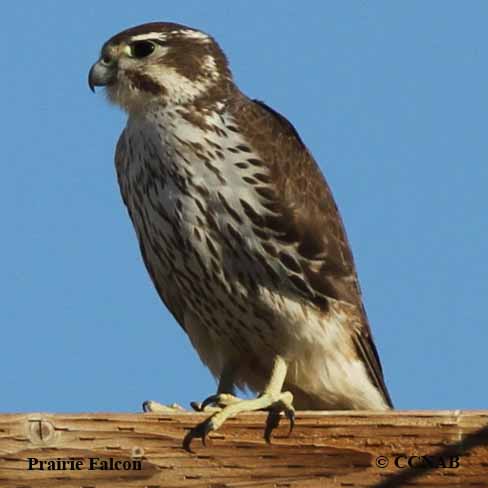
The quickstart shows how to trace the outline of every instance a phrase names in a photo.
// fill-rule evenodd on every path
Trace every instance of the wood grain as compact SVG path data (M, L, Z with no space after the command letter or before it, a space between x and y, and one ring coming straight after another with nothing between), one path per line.
M197 439L193 445L194 453L188 453L180 446L187 430L205 418L204 414L191 413L151 414L115 414L111 413L61 414L33 413L0 415L0 487L5 488L31 488L73 487L82 488L145 487L149 488L204 487L281 487L369 487L384 488L401 486L479 488L488 486L488 411L397 411L388 413L356 412L298 412L296 426L291 437L286 437L288 427L284 421L275 433L271 445L267 445L262 438L265 413L244 414L227 422L219 432L213 434L205 449ZM80 470L29 470L29 457L45 462L51 460L81 460ZM89 469L91 458L134 466L140 461L141 469ZM378 467L378 456L384 456L389 463L387 467ZM426 459L411 456L429 456L430 467L419 467ZM408 458L415 467L408 467Z

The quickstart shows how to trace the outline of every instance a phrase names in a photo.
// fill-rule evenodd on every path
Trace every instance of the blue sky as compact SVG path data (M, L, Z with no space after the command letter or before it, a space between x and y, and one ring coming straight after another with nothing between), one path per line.
M159 302L143 266L133 232L118 192L113 165L114 145L123 126L125 115L107 104L101 92L94 96L87 87L87 74L104 41L122 29L152 20L177 21L213 34L228 54L238 84L247 95L264 100L292 121L324 170L341 210L356 259L366 305L392 397L398 409L487 408L486 367L488 274L487 187L488 177L488 126L487 2L355 0L283 2L117 1L82 3L45 1L5 3L2 10L1 151L0 207L2 211L0 294L2 349L0 357L0 411L139 411L143 399L187 404L213 393L215 384L180 329Z

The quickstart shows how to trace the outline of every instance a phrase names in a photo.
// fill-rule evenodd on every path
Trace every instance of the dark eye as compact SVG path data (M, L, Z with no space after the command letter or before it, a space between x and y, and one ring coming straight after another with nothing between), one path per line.
M136 41L130 45L130 50L133 57L138 59L147 57L153 52L155 48L155 43L148 41Z

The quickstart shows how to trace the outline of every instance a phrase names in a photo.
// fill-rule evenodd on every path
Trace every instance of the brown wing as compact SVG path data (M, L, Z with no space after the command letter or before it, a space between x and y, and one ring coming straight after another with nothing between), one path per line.
M329 187L318 166L293 126L286 118L262 102L250 100L242 96L234 108L238 120L243 121L239 126L269 167L272 181L279 196L279 217L269 217L264 224L269 228L280 232L284 241L296 243L307 286L313 290L310 300L326 311L329 298L354 306L357 319L353 326L353 341L359 356L364 362L372 381L382 393L387 403L393 406L384 381L382 369L363 305L353 258L341 218Z
M154 285L162 301L181 327L185 330L184 319L184 307L175 289L168 285L163 289L159 284L161 280L156 279L155 272L142 239L138 236L139 246L144 263ZM126 139L123 131L116 146L115 159L115 163L119 185L122 197L132 221L134 223L134 216L132 212L131 207L128 203L128 196L127 189L125 185L126 180L125 176L129 163ZM163 282L172 283L173 281L169 275Z

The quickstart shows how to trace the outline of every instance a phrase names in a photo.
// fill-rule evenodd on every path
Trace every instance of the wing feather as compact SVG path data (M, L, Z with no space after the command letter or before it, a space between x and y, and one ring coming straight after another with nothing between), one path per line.
M317 164L303 142L294 126L282 115L261 101L251 101L243 96L240 105L235 107L239 120L247 119L240 127L256 148L263 160L267 162L280 202L280 221L269 220L266 224L284 232L284 239L296 243L307 282L314 292L310 298L316 305L326 307L328 298L354 306L356 311L350 325L356 352L363 362L373 383L382 394L387 404L392 407L392 402L385 384L382 368L362 300L360 288L353 258L342 220L329 187ZM325 302L320 298L325 296Z

